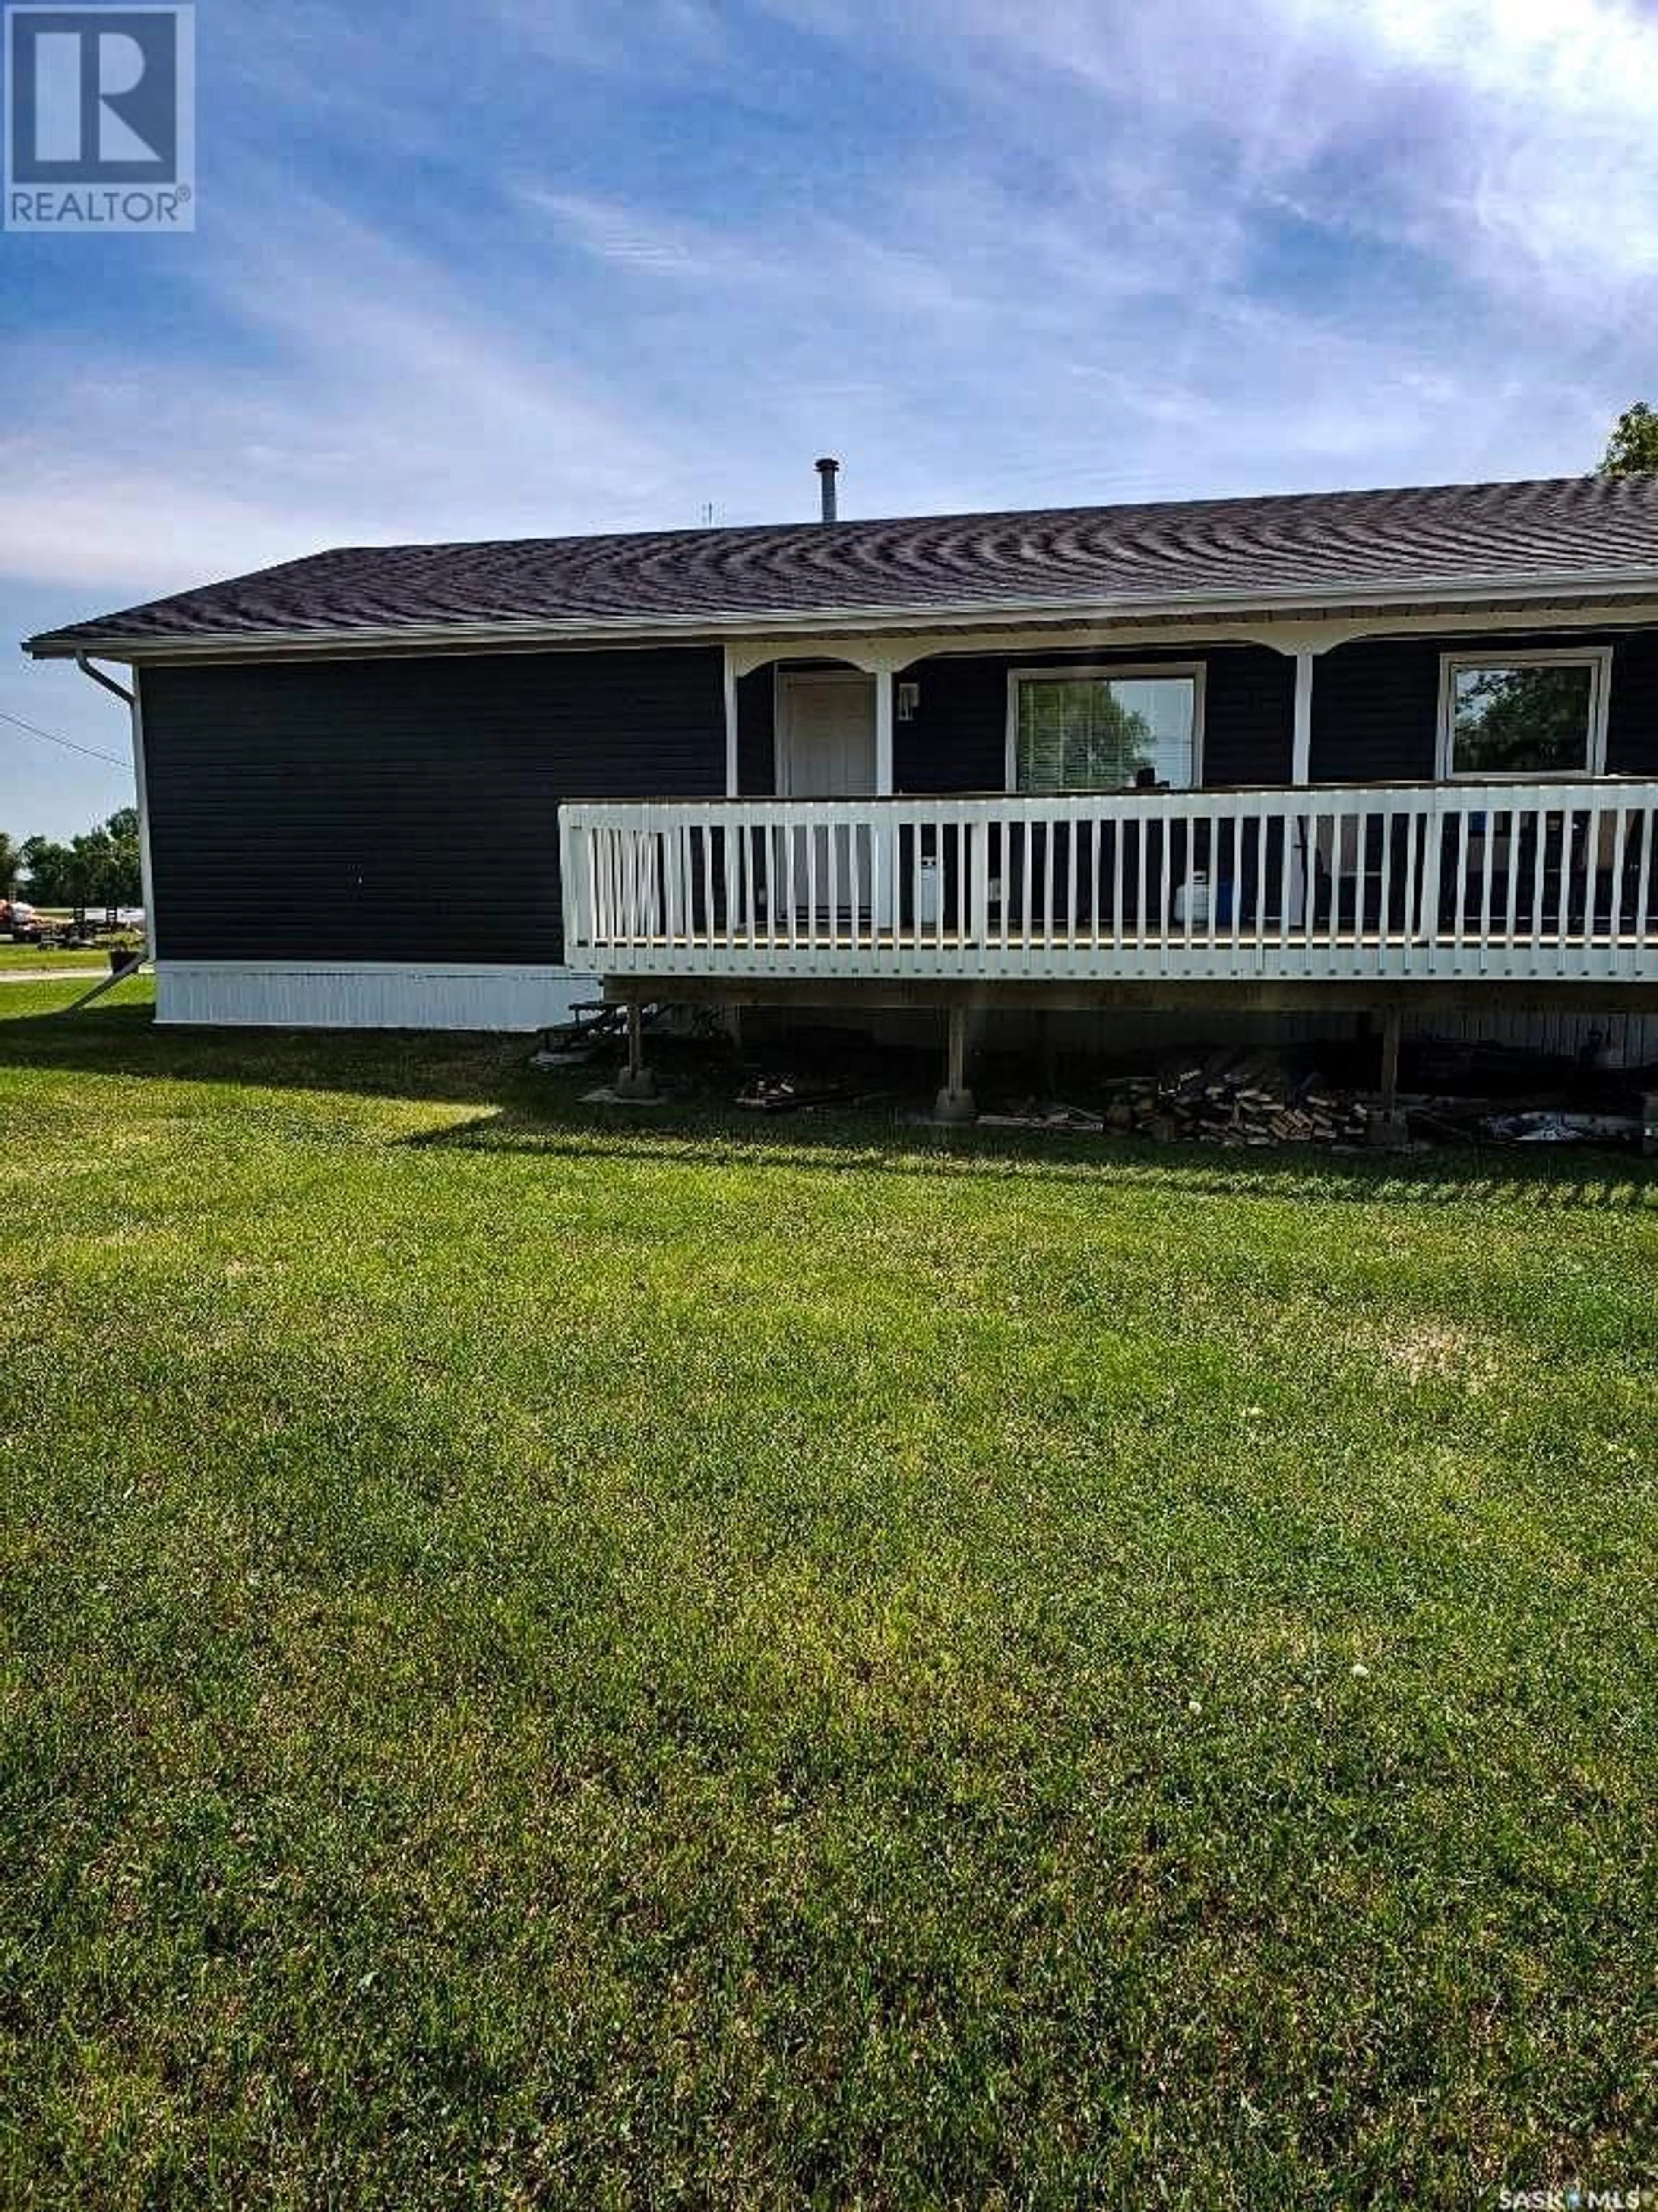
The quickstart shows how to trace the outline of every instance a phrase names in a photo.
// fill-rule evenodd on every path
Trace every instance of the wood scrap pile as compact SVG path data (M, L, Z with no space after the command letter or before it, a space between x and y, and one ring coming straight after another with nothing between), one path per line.
M865 1106L879 1101L888 1094L877 1088L863 1089L853 1083L833 1077L806 1073L760 1073L750 1076L737 1096L735 1103L741 1109L774 1115L838 1106Z
M1099 1133L1105 1125L1100 1115L1058 1102L1032 1097L1011 1102L1005 1107L979 1115L978 1127L993 1128L1045 1130L1069 1133Z
M1112 1132L1142 1134L1159 1141L1198 1141L1255 1148L1300 1143L1361 1142L1368 1131L1368 1109L1351 1095L1333 1087L1315 1073L1298 1076L1274 1054L1236 1050L1173 1063L1156 1076L1127 1079L1116 1085L1104 1119Z

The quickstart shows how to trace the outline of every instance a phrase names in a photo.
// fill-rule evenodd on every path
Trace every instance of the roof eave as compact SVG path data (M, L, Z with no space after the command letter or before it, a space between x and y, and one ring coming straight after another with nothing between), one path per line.
M1619 569L1415 579L1382 586L1353 582L1311 589L1301 586L1085 599L964 600L946 605L877 604L804 610L671 615L519 618L483 623L439 622L350 628L158 635L74 629L42 633L23 641L23 651L41 660L88 655L131 664L235 658L277 659L586 644L598 646L874 633L920 628L932 631L975 627L1188 621L1194 617L1306 619L1339 612L1402 611L1430 603L1450 612L1463 605L1582 601L1599 597L1658 598L1658 569Z

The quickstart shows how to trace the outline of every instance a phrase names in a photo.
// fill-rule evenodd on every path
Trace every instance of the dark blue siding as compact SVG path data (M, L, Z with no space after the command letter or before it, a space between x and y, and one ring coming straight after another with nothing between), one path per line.
M562 799L720 794L726 787L722 659L717 649L620 652L150 668L142 677L145 744L160 952L167 958L544 963L563 957L556 814Z
M772 796L775 792L774 715L775 665L768 665L742 678L738 686L738 769L740 793L748 796Z

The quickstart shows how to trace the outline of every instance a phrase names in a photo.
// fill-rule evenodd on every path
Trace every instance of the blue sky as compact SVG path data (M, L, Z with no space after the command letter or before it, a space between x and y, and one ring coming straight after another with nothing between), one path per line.
M75 673L26 664L14 641L36 629L331 544L602 529L791 518L812 511L817 453L845 457L844 510L871 514L1576 472L1593 465L1614 413L1658 383L1658 18L1612 0L203 0L198 9L200 228L183 238L0 238L4 398L0 438L0 710L123 756L122 714ZM125 771L22 738L0 721L0 828L65 834L128 798Z

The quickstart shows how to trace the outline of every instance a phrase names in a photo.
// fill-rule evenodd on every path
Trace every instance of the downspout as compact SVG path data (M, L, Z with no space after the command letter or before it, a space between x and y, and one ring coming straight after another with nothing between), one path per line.
M131 963L111 980L116 981L138 971L147 960L154 961L156 942L149 820L139 680L135 668L131 690L94 665L88 653L77 652L73 658L81 672L126 705L130 710L140 839L141 885L143 902L145 945Z
M136 706L136 696L103 671L94 665L88 653L81 652L74 655L76 664L83 674L132 708Z

